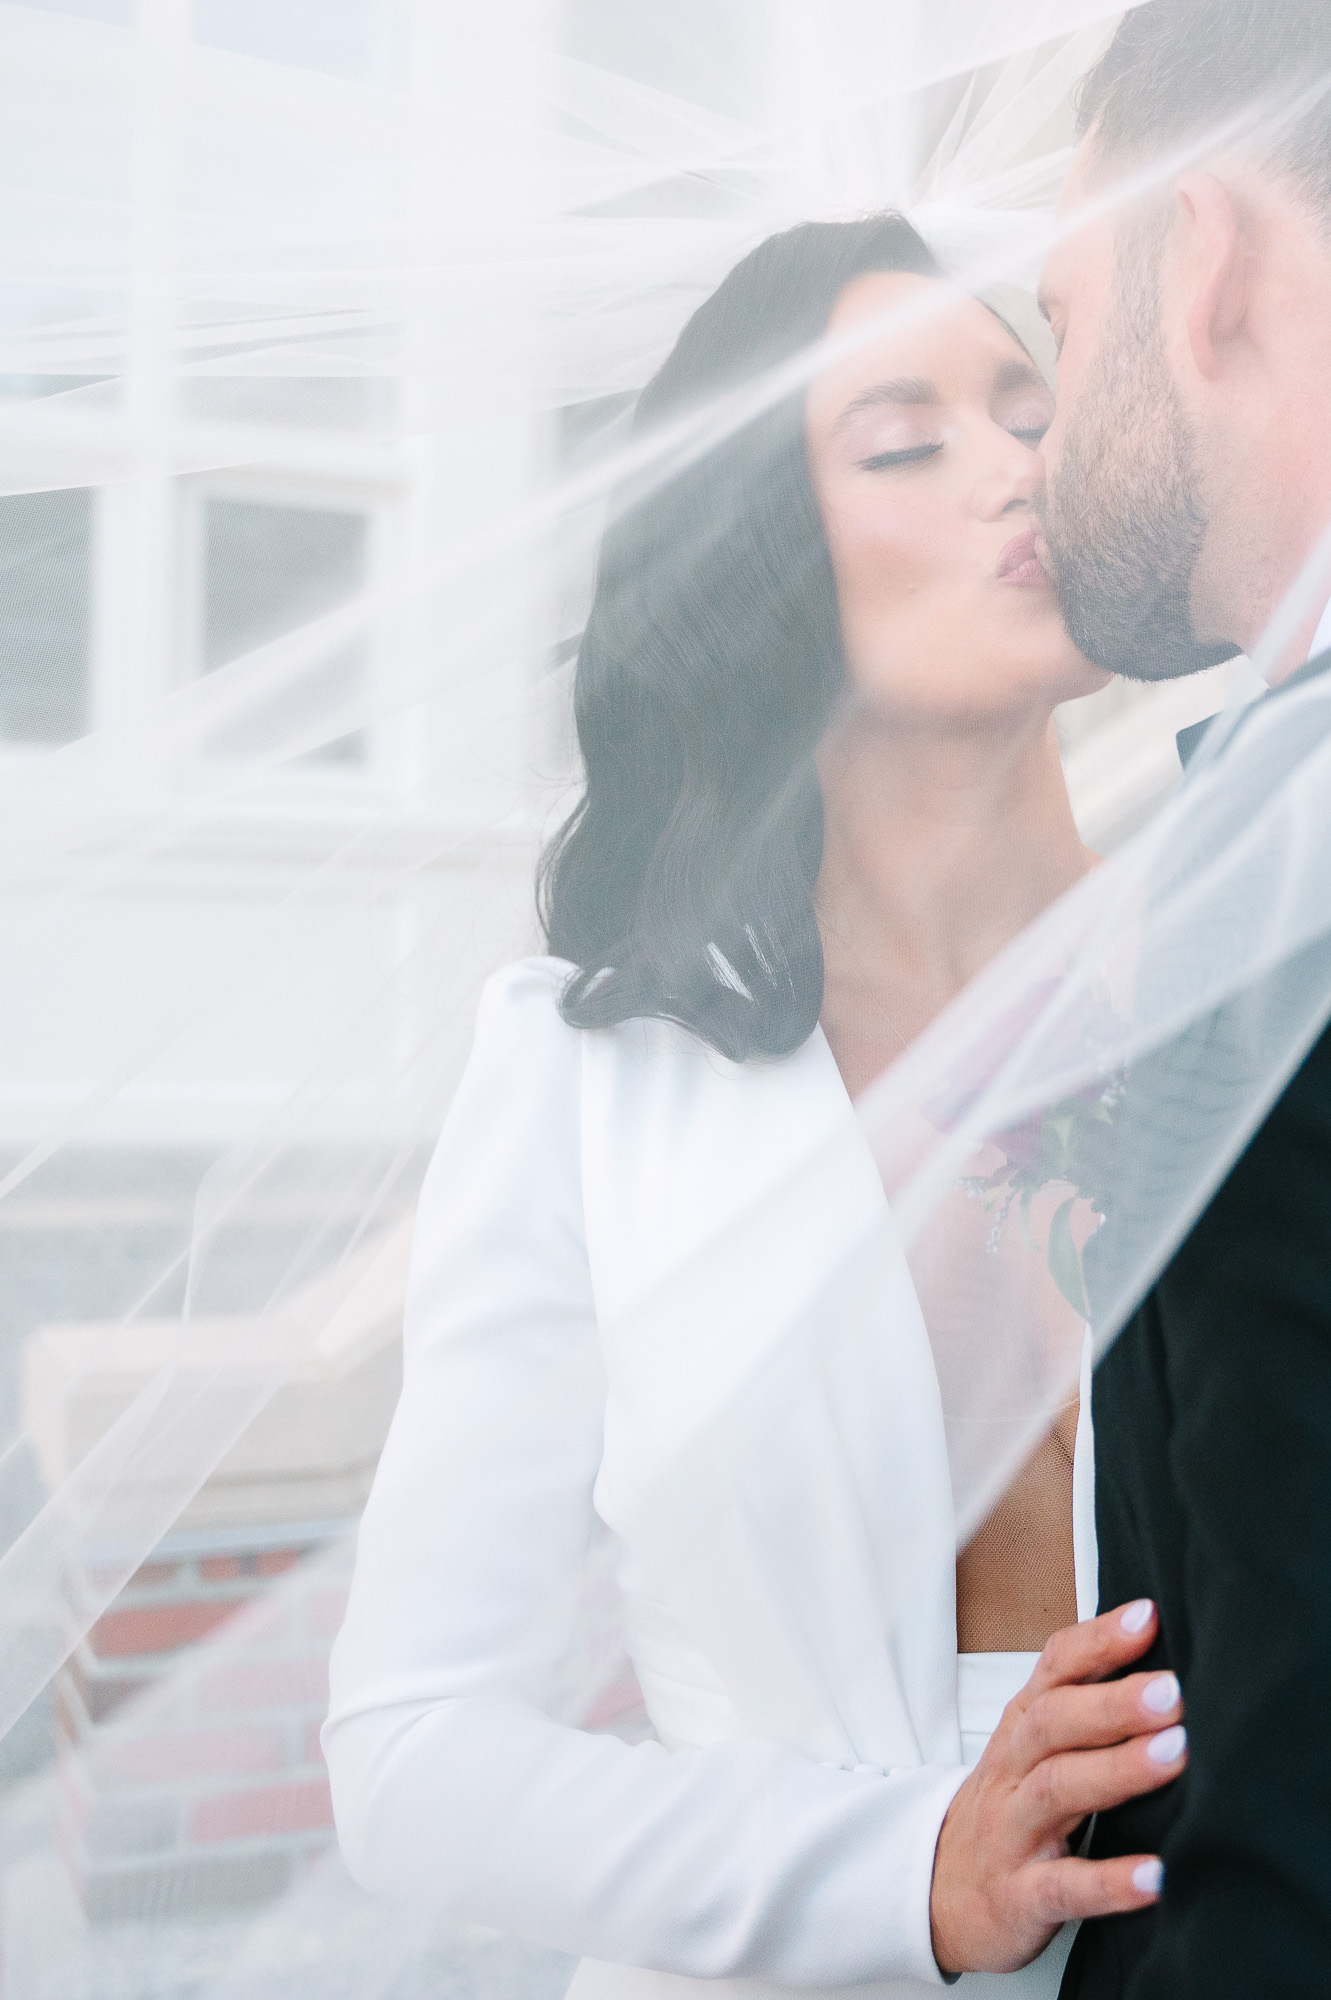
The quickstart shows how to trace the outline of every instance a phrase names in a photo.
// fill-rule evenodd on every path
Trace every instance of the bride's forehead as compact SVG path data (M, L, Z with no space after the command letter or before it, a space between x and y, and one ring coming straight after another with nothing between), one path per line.
M819 402L857 388L863 381L885 376L924 376L962 388L973 381L983 384L1022 350L1000 320L978 300L947 282L904 273L874 273L853 280L841 293L825 330L835 345L833 359L813 387Z

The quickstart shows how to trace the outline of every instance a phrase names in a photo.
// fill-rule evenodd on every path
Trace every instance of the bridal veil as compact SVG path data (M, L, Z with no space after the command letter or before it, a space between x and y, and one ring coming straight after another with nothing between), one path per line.
M1052 370L1032 296L1072 145L1071 93L1120 18L1088 0L534 0L266 0L51 0L0 7L4 265L0 330L0 922L7 947L0 999L0 1224L19 1261L73 1186L123 1154L157 1161L160 1229L134 1269L109 1269L98 1309L15 1322L0 1418L0 1728L19 1725L151 1561L238 1562L208 1538L233 1498L259 1527L293 1520L281 1481L303 1479L306 1561L136 1695L160 1742L185 1744L213 1680L326 1629L362 1484L335 1392L394 1319L412 1202L466 1052L479 985L494 967L535 947L531 870L575 783L567 691L606 514L712 447L817 370L819 348L661 431L630 435L625 413L691 311L748 248L791 222L903 206L959 281L998 307ZM1331 1012L1331 693L1325 676L1255 701L1284 629L1331 589L1331 523L1262 650L1194 681L1106 691L1060 719L1074 808L1105 863L1045 915L867 1091L859 1108L923 1302L944 1398L959 1535L965 1539L1076 1386L1086 1319L1102 1348L1160 1269ZM283 1897L263 1906L243 1868L191 1901L185 1864L123 1870L102 1930L80 1910L67 1857L95 1821L115 1741L67 1727L58 1781L37 1755L0 1810L7 1898L4 1994L340 1992L364 2000L444 1977L486 1994L562 1992L567 1967L493 1937L449 1934L364 1899L312 1837ZM818 1315L717 1414L711 1449L741 1462L820 1339ZM566 1714L587 1719L619 1672L611 1587L592 1565ZM178 1833L197 1802L199 1774L168 1748L141 1795ZM210 1730L210 1797L239 1796L258 1750L231 1726ZM706 1252L640 1298L644 1320L706 1281ZM1174 731L1223 709L1181 780ZM796 1202L827 1167L811 1144L787 1191ZM120 1853L148 1852L155 1834L120 1821ZM726 1252L763 1227L730 1209Z

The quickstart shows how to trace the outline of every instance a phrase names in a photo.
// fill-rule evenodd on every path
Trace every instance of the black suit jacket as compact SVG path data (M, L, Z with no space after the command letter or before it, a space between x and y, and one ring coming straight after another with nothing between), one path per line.
M1090 1850L1098 1855L1159 1851L1167 1866L1164 1899L1153 1910L1082 1925L1061 1988L1061 2000L1297 2000L1331 1994L1331 1030L1323 1032L1185 1241L1097 1369L1093 1389L1101 1607L1148 1595L1159 1605L1160 1637L1143 1666L1172 1665L1184 1685L1191 1758L1187 1772L1166 1790L1099 1817Z

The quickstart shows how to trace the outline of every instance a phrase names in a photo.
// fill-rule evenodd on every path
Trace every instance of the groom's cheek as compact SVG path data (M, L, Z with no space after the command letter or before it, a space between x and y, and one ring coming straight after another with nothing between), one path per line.
M1041 443L1040 451L1046 482L1056 478L1062 456L1068 428L1076 423L1079 401L1086 374L1086 357L1074 332L1070 328L1065 335L1057 367L1055 415L1049 429Z
M1037 500L1037 510L1043 514L1047 500L1050 483L1056 472L1061 450L1061 423L1057 416L1041 443L1038 454L1040 477L1040 488Z
M1040 486L1036 503L1039 514L1043 517L1047 506L1052 485L1056 481L1062 457L1067 419L1066 406L1060 398L1053 420L1040 445L1038 454L1040 478Z

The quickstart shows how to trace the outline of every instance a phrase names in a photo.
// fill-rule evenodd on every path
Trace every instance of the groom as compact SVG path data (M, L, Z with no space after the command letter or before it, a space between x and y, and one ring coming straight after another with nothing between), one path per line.
M1164 679L1259 642L1331 523L1331 0L1156 0L1129 13L1081 93L1081 139L1041 297L1060 350L1058 417L1044 445L1048 475L1045 532L1073 637L1098 662L1135 678ZM1191 1766L1174 1785L1098 1820L1092 1853L1160 1852L1166 1861L1163 1899L1150 1910L1083 1925L1064 1979L1062 2000L1308 2000L1331 1991L1331 1031L1324 1032L1096 1373L1094 1389L1101 1603L1153 1596L1160 1610L1159 1662L1179 1671L1187 1701ZM1269 675L1279 704L1291 683L1331 670L1331 578L1294 600ZM1157 1057L1187 1079L1188 1049ZM1106 213L1105 194L1128 183L1132 196Z

